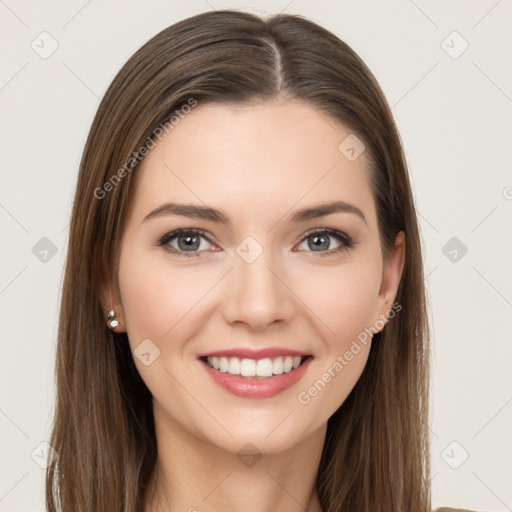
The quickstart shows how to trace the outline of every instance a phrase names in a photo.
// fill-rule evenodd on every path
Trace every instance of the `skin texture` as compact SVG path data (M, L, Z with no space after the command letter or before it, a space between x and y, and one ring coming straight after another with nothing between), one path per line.
M168 494L159 483L156 502L146 510L214 511L219 510L320 512L314 485L328 420L349 394L365 367L371 341L307 404L300 404L297 395L310 387L348 349L359 334L389 312L395 298L403 268L405 246L402 232L397 236L395 248L385 263L381 251L374 200L371 192L365 151L352 163L337 148L351 131L304 103L281 99L240 106L200 104L151 150L139 167L134 199L121 242L118 282L106 283L101 297L106 312L110 307L110 293L120 324L117 331L127 331L132 352L147 338L160 350L160 354L148 367L133 357L139 372L152 394L159 454L159 469ZM275 397L260 400L235 397L211 381L196 354L235 347L265 348L278 346L306 351L314 357L301 381ZM164 216L141 222L150 211L169 201L219 208L232 220L231 226L209 220ZM204 230L198 257L179 256L158 245L159 238L172 230L192 228ZM338 213L294 224L287 222L295 210L341 199L362 209L367 223L353 213ZM355 239L353 247L334 252L343 243L329 236L330 246L316 251L309 232L326 228L336 229ZM235 250L247 236L253 236L264 252L249 264ZM262 457L249 468L236 454L250 441ZM183 252L186 243L176 238L166 243Z

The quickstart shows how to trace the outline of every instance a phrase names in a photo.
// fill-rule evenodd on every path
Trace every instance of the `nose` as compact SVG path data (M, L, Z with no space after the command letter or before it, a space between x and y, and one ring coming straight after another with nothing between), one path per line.
M291 287L286 281L286 273L270 256L270 251L264 251L257 259L249 263L235 253L234 260L234 268L229 274L225 287L225 297L223 312L226 321L231 324L246 325L256 331L263 330L274 324L287 324L292 317L294 309L294 295Z

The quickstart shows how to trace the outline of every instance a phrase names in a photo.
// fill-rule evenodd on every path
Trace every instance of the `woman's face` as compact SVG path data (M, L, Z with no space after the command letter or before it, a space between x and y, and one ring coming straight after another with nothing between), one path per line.
M127 331L136 367L152 394L157 425L175 432L184 429L203 442L234 452L250 441L261 452L275 453L294 446L325 427L327 420L345 400L363 371L371 345L369 333L382 328L382 319L393 303L402 270L403 246L398 243L392 257L383 263L375 207L370 187L367 154L356 145L350 131L305 103L277 100L238 107L198 103L149 153L139 167L134 199L121 244L116 302L123 306L118 315ZM320 208L338 202L338 209Z

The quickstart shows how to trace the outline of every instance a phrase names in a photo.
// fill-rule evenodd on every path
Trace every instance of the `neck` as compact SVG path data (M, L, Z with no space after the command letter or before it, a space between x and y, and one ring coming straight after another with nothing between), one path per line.
M299 445L278 453L260 453L250 456L225 450L187 431L174 421L155 414L158 448L158 460L146 496L144 512L168 512L175 511L198 512L215 512L221 510L243 510L247 512L322 512L315 485L323 445L325 438L326 425L308 437L303 439ZM248 441L242 440L241 447Z

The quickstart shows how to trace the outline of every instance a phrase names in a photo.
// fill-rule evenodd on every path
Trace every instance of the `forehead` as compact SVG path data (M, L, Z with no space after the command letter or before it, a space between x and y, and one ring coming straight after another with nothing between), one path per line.
M304 102L276 99L271 101L240 105L228 105L213 103L199 104L186 115L151 149L138 168L133 200L132 216L140 220L152 209L166 202L183 202L207 205L229 212L230 217L247 218L267 216L269 222L293 208L338 200L342 200L357 205L371 219L375 214L367 167L368 161L365 151L352 162L339 149L340 144L351 135L351 130Z

